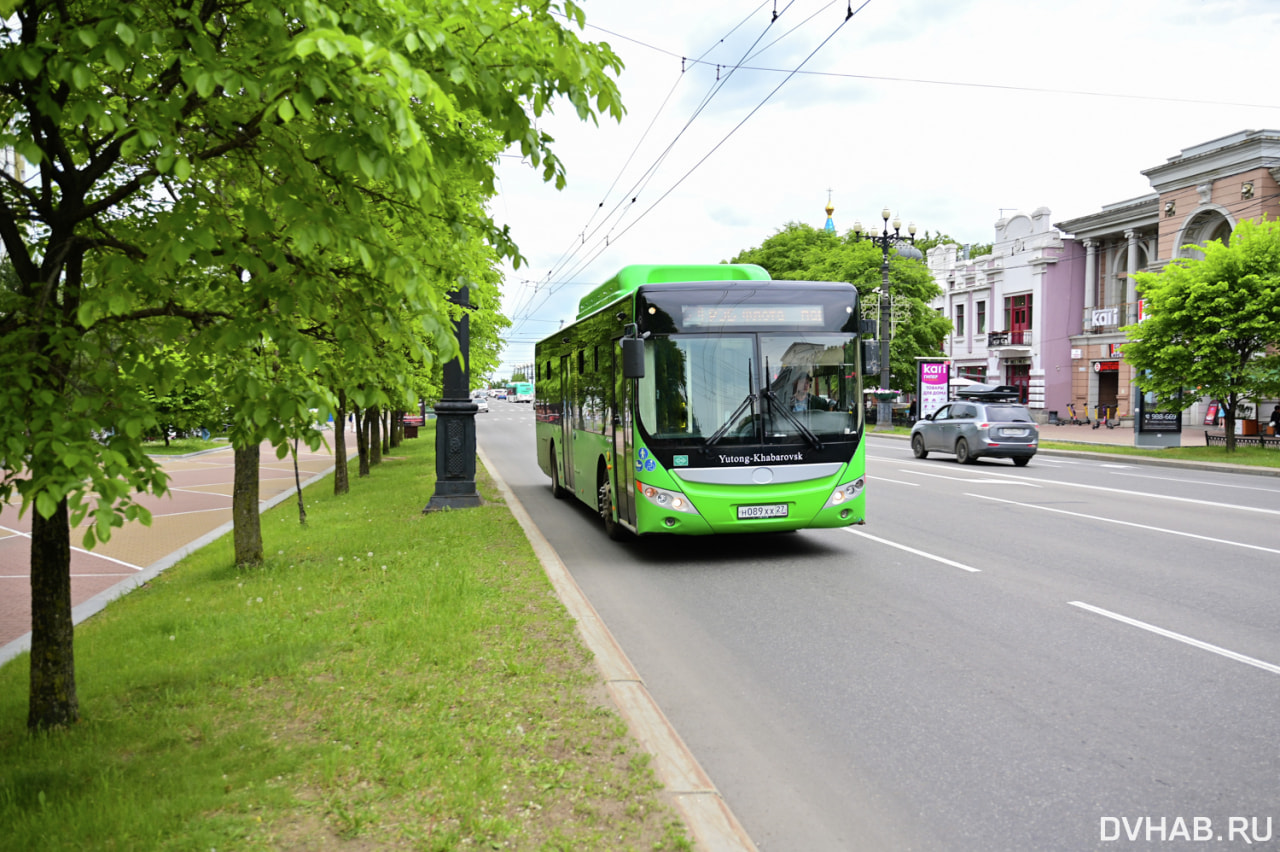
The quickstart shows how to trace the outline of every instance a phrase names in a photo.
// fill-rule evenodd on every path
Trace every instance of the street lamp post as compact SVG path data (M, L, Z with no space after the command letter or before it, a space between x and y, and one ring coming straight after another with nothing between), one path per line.
M883 231L874 228L869 234L863 234L860 220L854 223L854 239L865 239L878 245L882 252L880 300L880 388L888 391L890 382L890 354L892 311L889 276L889 250L895 245L907 243L914 245L916 227L914 223L909 224L907 237L901 236L901 219L895 216L892 222L893 230L890 234L890 211L886 206L881 213L884 223ZM892 400L877 397L877 432L892 428Z
M441 510L477 507L483 503L475 486L475 467L476 449L475 414L479 408L470 398L469 285L449 293L449 302L464 308L454 326L460 349L460 355L443 367L443 398L434 407L437 417L436 440L436 490L423 511L427 513Z

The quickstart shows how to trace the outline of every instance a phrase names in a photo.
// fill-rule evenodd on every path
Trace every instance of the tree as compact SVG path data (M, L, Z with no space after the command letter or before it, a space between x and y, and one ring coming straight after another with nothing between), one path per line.
M731 262L759 264L777 279L850 282L856 286L864 303L875 304L881 283L882 254L879 248L866 241L855 238L851 231L842 236L801 223L793 222L778 230L758 247L739 253ZM923 262L903 257L895 252L890 255L890 279L897 321L891 342L891 384L898 389L914 388L917 356L940 355L938 343L949 332L949 322L929 308L929 302L941 292Z
M1280 341L1280 222L1243 220L1237 226L1228 243L1213 240L1199 247L1204 257L1177 259L1159 272L1137 273L1137 286L1145 304L1144 319L1123 329L1129 338L1123 348L1123 359L1134 367L1141 390L1153 394L1164 411L1180 411L1182 395L1208 396L1225 404L1226 449L1235 450L1235 422L1245 401L1280 394L1280 355L1266 353Z
M319 328L353 360L371 353L371 319L403 308L417 339L430 339L439 358L457 354L443 295L472 265L455 262L454 247L483 242L490 256L520 257L508 234L473 203L455 204L448 187L462 175L482 199L494 195L495 149L517 144L548 180L563 185L565 171L534 119L564 97L583 119L622 113L612 75L621 65L609 48L579 40L584 14L571 0L530 7L510 1L352 0L292 4L271 0L9 2L0 29L0 146L14 149L36 172L31 180L0 174L0 235L14 274L0 285L0 439L5 459L0 499L21 495L23 512L32 511L32 638L29 728L50 728L77 720L69 582L70 526L94 512L84 543L90 547L127 520L148 518L130 494L165 491L164 475L141 449L141 436L158 425L155 410L142 391L165 384L154 340L188 339L194 361L234 365L227 382L243 448L264 435L280 445L323 386L311 380L273 389L249 352L269 352L311 371L316 365ZM403 228L387 227L386 210L394 209Z
M968 250L968 259L991 254L993 250L993 243L975 243L965 244L946 234L940 232L934 236L927 229L922 236L918 236L914 245L927 256L930 250L940 245L950 244L959 246L963 249L967 244Z

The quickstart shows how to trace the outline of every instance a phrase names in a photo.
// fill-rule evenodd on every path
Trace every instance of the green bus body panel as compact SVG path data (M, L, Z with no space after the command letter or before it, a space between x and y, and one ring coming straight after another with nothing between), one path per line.
M860 444L850 461L835 475L803 482L766 485L717 485L678 481L678 474L655 476L661 469L646 472L636 478L639 482L661 488L669 488L682 492L700 512L696 515L660 509L641 496L636 497L636 532L692 535L759 532L777 532L811 528L836 528L860 524L865 521L866 488L853 500L823 509L835 489L862 476L865 469L865 444ZM788 504L788 516L784 518L741 520L737 518L737 506L782 503ZM848 517L842 518L840 513L849 511ZM667 524L668 517L675 523Z
M583 297L579 304L578 319L582 319L612 302L646 284L710 281L767 281L771 279L767 271L755 264L710 264L676 265L642 264L626 266L613 277Z

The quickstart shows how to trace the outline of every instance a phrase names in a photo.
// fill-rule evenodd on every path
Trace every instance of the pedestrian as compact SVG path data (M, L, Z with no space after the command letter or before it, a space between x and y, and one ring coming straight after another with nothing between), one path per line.
M1280 402L1274 407L1269 419L1269 434L1274 435L1280 435Z

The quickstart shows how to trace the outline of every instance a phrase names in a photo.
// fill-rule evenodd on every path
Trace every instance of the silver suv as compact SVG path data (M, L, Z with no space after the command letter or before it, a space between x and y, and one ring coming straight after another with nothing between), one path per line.
M958 463L968 463L980 457L1011 458L1016 466L1025 466L1035 454L1038 446L1038 428L1027 408L1019 403L973 400L955 400L943 406L928 417L915 423L911 433L911 446L915 457L923 459L931 452L953 453Z

